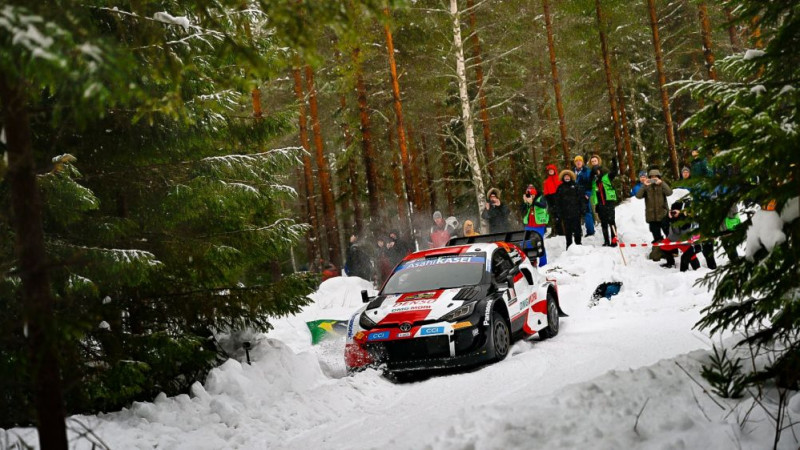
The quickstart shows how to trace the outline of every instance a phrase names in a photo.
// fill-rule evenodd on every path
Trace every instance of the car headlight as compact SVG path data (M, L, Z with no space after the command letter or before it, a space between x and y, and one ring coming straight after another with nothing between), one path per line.
M360 315L359 320L359 324L362 329L370 329L376 326L376 323L371 319L367 316L367 311L365 311Z
M466 317L470 316L473 312L475 308L476 302L470 302L446 314L439 319L443 321L453 322Z

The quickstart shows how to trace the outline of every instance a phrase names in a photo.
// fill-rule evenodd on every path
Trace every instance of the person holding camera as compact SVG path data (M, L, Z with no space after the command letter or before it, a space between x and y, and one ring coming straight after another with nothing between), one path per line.
M489 233L497 233L509 231L509 223L508 221L509 211L506 205L502 204L500 197L500 191L496 188L491 188L487 194L488 200L485 204L485 208L481 216L484 219L488 221L489 229Z
M660 241L669 233L669 224L667 217L669 210L667 197L672 194L672 190L670 186L662 180L660 171L657 169L651 169L648 173L648 178L644 180L642 188L636 194L636 198L645 200L645 217L651 233L653 237L653 243Z
M547 202L544 196L534 186L529 184L523 196L523 201L520 206L520 211L522 215L522 220L525 230L531 230L536 232L542 237L543 251L538 260L538 267L542 267L547 264L546 252L544 249L544 238L547 226L550 219Z

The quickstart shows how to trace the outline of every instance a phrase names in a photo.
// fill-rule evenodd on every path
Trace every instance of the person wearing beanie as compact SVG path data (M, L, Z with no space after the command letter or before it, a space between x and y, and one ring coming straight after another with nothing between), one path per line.
M444 220L440 211L435 211L433 214L433 219L434 223L430 230L429 239L429 243L428 241L429 248L436 248L446 246L451 236L451 234Z
M593 205L595 205L598 216L600 219L604 242L603 246L617 247L615 240L617 236L615 218L615 209L618 199L617 194L612 184L617 175L619 170L616 158L612 158L612 166L610 171L606 171L600 164L599 158L595 154L590 161L598 160L598 164L593 166L591 172L592 176L591 181L592 191L591 200Z
M585 165L583 157L579 155L575 157L574 162L575 165L574 170L576 183L583 191L585 203L584 223L586 230L586 237L591 236L595 234L594 217L590 200L591 194L591 169Z
M556 207L556 200L555 196L557 189L561 182L557 173L557 168L553 163L546 166L546 178L543 184L543 194L547 202L549 214L552 220L551 235L561 234L563 232L557 212Z
M522 216L522 221L525 230L531 230L536 232L542 237L543 251L538 260L538 267L544 267L547 263L546 251L544 248L544 239L546 230L550 217L547 206L547 201L543 194L536 189L533 185L528 185L523 196L523 200L520 206L520 212Z
M661 241L668 232L669 228L668 216L669 210L667 197L673 193L672 188L665 182L661 178L661 172L657 169L651 169L648 173L648 177L644 182L644 186L636 193L636 198L645 199L645 218L653 238L653 243Z
M684 180L689 179L691 176L691 170L689 167L685 166L684 166L681 171L681 179Z
M496 188L491 188L487 193L487 197L488 201L485 204L485 208L481 216L484 219L488 221L489 229L489 233L499 233L509 231L509 223L508 221L509 211L506 205L501 202L500 197L500 191Z
M633 186L630 193L630 197L635 197L636 195L639 191L645 184L646 180L648 179L646 171L640 171L638 175L639 180L636 185Z
M556 194L559 211L559 215L562 219L562 223L566 240L566 248L569 248L573 242L581 246L582 234L580 221L583 214L586 203L583 190L575 181L576 177L575 173L568 170L564 170L558 175L561 181Z

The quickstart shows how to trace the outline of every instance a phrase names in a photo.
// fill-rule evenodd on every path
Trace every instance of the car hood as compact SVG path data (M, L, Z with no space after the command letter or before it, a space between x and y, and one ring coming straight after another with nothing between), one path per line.
M447 313L462 306L464 303L478 299L481 292L480 287L459 288L445 289L398 294L382 295L368 305L365 312L368 318L379 326L390 326L408 323L436 320Z

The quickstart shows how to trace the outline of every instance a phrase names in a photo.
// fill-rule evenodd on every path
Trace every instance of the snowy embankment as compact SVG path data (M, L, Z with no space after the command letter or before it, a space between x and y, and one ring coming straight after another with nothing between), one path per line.
M759 405L748 414L752 399L737 403L703 393L700 365L707 360L710 338L692 328L712 294L694 282L708 270L682 273L646 259L649 248L602 248L599 234L564 252L563 237L546 240L550 263L543 270L558 281L562 307L571 316L562 320L561 333L551 341L517 341L508 359L476 370L407 384L392 384L373 370L345 377L342 357L343 339L331 339L313 347L305 321L320 319L345 319L361 305L360 291L369 284L357 278L336 278L324 283L301 315L276 321L274 331L256 338L252 366L232 360L212 371L204 385L196 383L191 394L134 404L123 411L95 416L76 416L71 422L87 425L110 448L170 448L193 449L245 448L578 448L650 448L759 449L773 446L773 424ZM621 240L630 244L650 241L641 200L632 200L616 209ZM621 294L589 308L589 299L596 286L603 281L622 281ZM8 433L30 443L37 442L34 429L14 429ZM798 448L797 440L786 430L779 448ZM800 396L795 393L788 406L792 415L800 418ZM74 440L76 448L91 448L90 439Z

